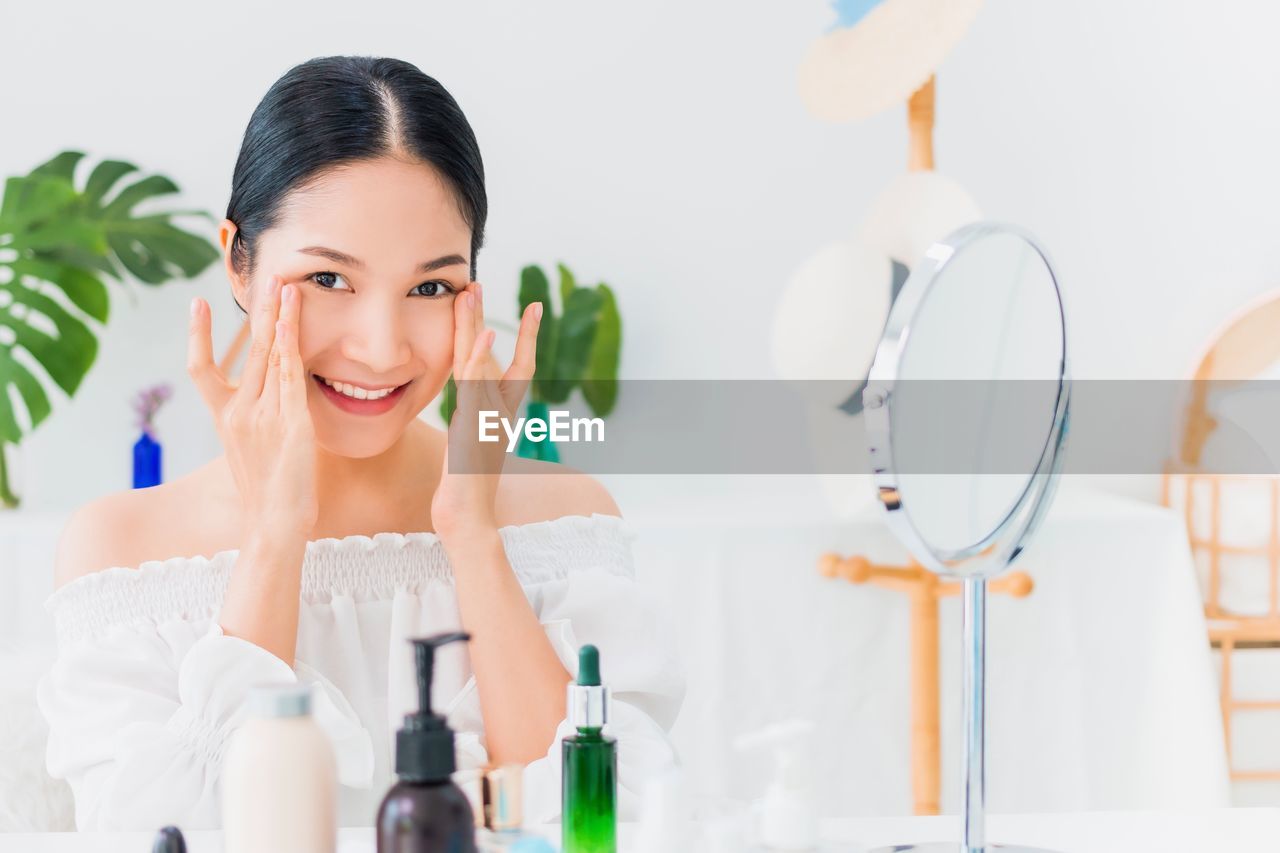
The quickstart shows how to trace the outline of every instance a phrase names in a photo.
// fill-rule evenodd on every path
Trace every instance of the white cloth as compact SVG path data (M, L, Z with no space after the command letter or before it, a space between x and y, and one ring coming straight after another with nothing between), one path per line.
M137 568L115 567L84 575L55 592L44 605L54 618L58 644L57 662L38 684L37 701L51 728L46 755L49 773L68 781L75 794L77 827L84 830L218 827L220 822L219 773L229 737L244 717L243 700L253 683L314 683L314 714L334 743L340 778L340 825L372 825L381 799L394 780L394 733L417 704L411 638L459 628L457 604L448 557L435 533L383 533L308 541L303 565L297 650L294 668L255 644L223 634L216 619L232 569L239 551L145 562ZM666 734L683 698L684 679L656 608L636 584L631 545L636 533L622 517L595 513L500 528L509 561L565 668L576 676L578 644L593 643L600 648L603 677L614 695L607 732L618 739L619 811L632 813L647 775L675 762ZM464 643L437 650L432 704L454 727L459 771L488 763L479 699ZM547 754L525 767L525 818L530 824L559 818L561 738L574 732L563 720Z

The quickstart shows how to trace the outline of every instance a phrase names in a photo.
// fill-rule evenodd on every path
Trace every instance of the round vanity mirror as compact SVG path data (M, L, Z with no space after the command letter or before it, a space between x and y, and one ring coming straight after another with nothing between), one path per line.
M938 574L964 580L965 728L963 746L964 841L958 845L910 845L888 848L897 851L1024 851L1030 849L986 844L984 819L985 579L1004 570L1019 556L1052 499L1063 455L1069 408L1065 315L1059 285L1044 252L1029 235L1010 225L977 222L932 245L910 275L892 307L863 395L874 482L888 524L919 563Z

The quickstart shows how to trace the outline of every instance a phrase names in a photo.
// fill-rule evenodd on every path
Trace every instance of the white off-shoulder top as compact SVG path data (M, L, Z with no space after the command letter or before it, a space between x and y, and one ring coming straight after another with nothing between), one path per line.
M246 714L242 703L254 683L314 683L313 713L334 742L339 774L339 823L348 826L370 826L386 791L394 782L394 734L417 703L411 638L460 628L450 563L435 533L383 533L308 541L304 557L296 661L292 668L262 647L223 633L216 620L233 567L239 550L145 562L136 568L116 567L84 575L58 589L44 604L55 623L59 655L37 686L37 701L49 725L46 764L51 776L67 779L75 798L77 827L82 830L154 829L171 823L186 829L215 828L220 824L219 774L229 737ZM631 547L635 532L622 517L593 513L500 528L509 561L565 668L576 676L578 645L592 642L601 650L602 674L614 697L607 731L618 739L619 811L633 818L644 778L676 761L667 736L683 697L684 679L656 604L636 582ZM432 703L455 729L459 771L488 764L480 703L464 643L438 649ZM554 821L560 814L561 739L574 731L563 719L547 753L524 770L525 822Z

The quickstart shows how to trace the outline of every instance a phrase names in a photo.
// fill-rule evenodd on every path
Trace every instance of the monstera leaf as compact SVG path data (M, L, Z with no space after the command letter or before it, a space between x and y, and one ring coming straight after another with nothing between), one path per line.
M143 200L179 192L170 179L155 174L115 188L138 167L124 161L104 160L93 168L81 189L76 186L74 172L84 153L66 150L27 174L7 179L0 208L0 503L12 507L18 502L8 486L4 444L16 444L50 415L52 408L42 375L72 397L97 357L98 341L92 322L107 323L110 304L105 278L123 281L127 274L149 285L160 285L176 277L193 278L220 256L210 241L176 227L170 220L177 215L209 216L196 210L134 215L134 208ZM15 388L25 410L25 425L13 405L9 387Z

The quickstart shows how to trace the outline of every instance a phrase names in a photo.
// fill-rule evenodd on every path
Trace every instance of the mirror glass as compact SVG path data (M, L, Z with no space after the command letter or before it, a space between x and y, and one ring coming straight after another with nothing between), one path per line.
M1058 404L1064 378L1065 336L1060 294L1048 263L1034 244L1017 230L985 225L966 228L931 249L929 259L917 266L894 307L889 334L897 323L897 357L886 406L898 502L920 545L945 561L980 561L1037 485L1037 473L1058 432Z

